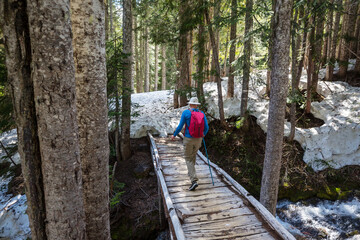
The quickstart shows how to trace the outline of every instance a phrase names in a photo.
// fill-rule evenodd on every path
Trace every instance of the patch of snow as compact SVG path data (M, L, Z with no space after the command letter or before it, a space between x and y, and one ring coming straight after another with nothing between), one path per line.
M339 201L318 201L312 203L313 200L294 203L287 200L280 200L277 206L277 218L283 225L286 229L296 236L301 236L312 239L314 237L321 236L325 239L333 240L338 239L360 239L360 234L355 231L360 229L360 200L355 197L351 199Z
M318 92L326 97L321 103L313 102L311 111L315 117L324 120L325 123L319 127L307 129L295 128L295 140L299 142L305 151L303 160L308 164L316 171L320 171L329 167L338 169L348 165L360 165L360 88L352 87L348 84L343 82L329 82L319 81L318 88ZM261 97L265 91L265 87L266 71L261 71L253 74L250 82L249 91L248 107L250 114L256 117L258 125L266 132L268 118L269 100ZM235 81L235 98L229 99L224 97L224 104L225 117L238 116L240 111L241 97L241 85L239 81ZM216 83L204 83L204 89L205 93L210 93L210 98L206 100L209 105L209 113L216 118L219 118L217 90ZM285 122L284 131L284 135L288 136L290 132L290 122ZM223 97L227 89L227 77L222 80L222 89ZM306 74L302 74L300 87L306 88ZM355 60L350 60L349 69L354 68ZM324 69L321 74L325 74Z
M17 144L18 140L17 139L17 131L18 130L14 129L13 130L6 132L0 135L0 140L3 144L5 146L14 145L12 144ZM7 155L2 147L0 147L0 162L1 164L4 160L4 157ZM16 153L12 158L16 164L20 164L20 158L19 153Z
M31 237L31 231L30 231L28 215L26 213L27 206L26 203L27 200L25 195L21 195L13 196L6 194L7 190L7 186L10 181L10 178L4 178L0 177L0 239L3 238L14 240L25 240Z

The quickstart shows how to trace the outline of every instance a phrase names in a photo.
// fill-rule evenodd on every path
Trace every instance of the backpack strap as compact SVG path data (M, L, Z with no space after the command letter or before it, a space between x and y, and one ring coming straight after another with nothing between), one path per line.
M190 128L189 127L186 122L185 120L185 124L184 135L185 137L186 128ZM188 109L191 113L194 112L191 108Z

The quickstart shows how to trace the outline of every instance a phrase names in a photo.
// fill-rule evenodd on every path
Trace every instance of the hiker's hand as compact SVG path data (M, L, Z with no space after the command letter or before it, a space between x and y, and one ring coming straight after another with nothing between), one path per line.
M174 142L175 136L172 135L171 138L172 142L173 140Z

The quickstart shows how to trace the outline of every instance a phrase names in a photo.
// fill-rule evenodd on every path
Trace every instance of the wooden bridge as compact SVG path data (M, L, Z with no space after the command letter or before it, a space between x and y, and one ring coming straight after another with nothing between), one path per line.
M187 170L183 152L183 147L181 138L171 142L170 138L155 138L148 132L148 136L151 143L151 149L154 166L160 188L165 210L165 215L168 220L170 226L172 238L180 240L187 239L194 239L198 240L207 239L295 239L274 217L270 212L266 209L238 183L222 169L215 164L210 162L213 177L215 185L213 187L206 158L199 150L197 155L196 168L199 186L195 191L188 191L190 181L187 175Z

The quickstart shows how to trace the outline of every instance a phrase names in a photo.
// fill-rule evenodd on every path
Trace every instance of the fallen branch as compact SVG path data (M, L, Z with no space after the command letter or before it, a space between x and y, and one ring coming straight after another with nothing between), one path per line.
M7 156L16 167L17 165L11 157L7 150L1 141L0 140L0 144L4 150Z

